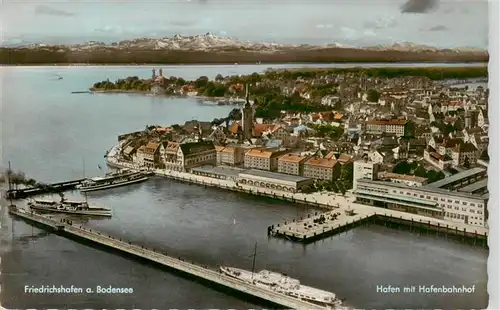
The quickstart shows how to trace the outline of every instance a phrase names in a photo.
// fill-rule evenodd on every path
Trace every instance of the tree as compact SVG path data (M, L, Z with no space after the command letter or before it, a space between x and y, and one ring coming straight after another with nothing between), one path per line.
M208 84L209 80L210 79L206 76L200 76L195 82L195 86L198 88L203 88Z
M214 126L218 126L222 124L225 120L224 118L215 118L211 121L211 125Z
M378 102L380 95L378 91L374 89L369 89L367 93L367 100L370 102Z
M228 117L231 120L241 120L242 116L241 110L238 108L234 108L229 112Z
M353 180L353 163L347 163L341 166L340 178L348 188L352 188Z
M468 156L465 156L464 161L463 167L464 166L466 168L470 168L470 161Z
M404 161L401 161L394 166L392 171L393 173L402 174L410 174L411 172L411 166L408 162Z
M462 119L460 118L459 118L455 121L454 126L457 131L462 131L465 127L465 125Z
M432 183L442 179L445 178L445 174L441 171L429 170L427 175L428 183Z
M427 172L425 168L421 165L419 165L415 170L413 174L416 176L426 178L427 176Z
M221 74L217 74L215 78L215 81L220 82L221 82L225 79L224 78Z
M456 132L456 128L451 124L447 124L445 125L444 125L442 129L440 127L440 129L445 135L449 135L448 134Z
M345 195L346 191L346 190L343 184L341 183L339 183L338 186L338 188L342 195Z
M175 84L178 86L182 86L186 84L186 81L182 78L177 78Z
M261 81L261 77L259 73L254 72L254 73L251 74L249 78L249 82L254 83Z
M489 156L487 148L486 150L483 150L480 156L480 159L485 160L489 160Z

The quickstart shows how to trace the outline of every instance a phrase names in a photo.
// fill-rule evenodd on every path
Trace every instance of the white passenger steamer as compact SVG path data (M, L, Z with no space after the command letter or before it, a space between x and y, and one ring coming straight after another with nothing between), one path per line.
M55 201L51 200L42 200L30 199L28 202L28 207L33 210L50 213L60 213L74 215L97 216L111 217L112 213L110 209L99 207L91 206L85 201L68 201L62 198L60 202Z
M262 270L256 273L237 268L227 267L220 267L221 272L231 277L256 286L280 293L302 300L326 307L331 308L337 308L342 305L342 301L333 293L319 289L307 286L301 284L299 280L289 277L279 273L266 270Z
M116 172L108 173L103 177L97 177L89 178L83 181L82 184L77 187L81 192L88 192L93 191L104 190L122 186L134 184L142 182L147 181L152 174L151 172L143 170L137 171L130 170L124 169L126 170L120 170Z

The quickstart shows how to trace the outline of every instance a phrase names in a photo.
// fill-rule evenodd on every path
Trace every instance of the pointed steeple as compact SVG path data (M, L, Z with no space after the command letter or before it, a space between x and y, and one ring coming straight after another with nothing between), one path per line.
M249 139L252 137L253 121L253 109L249 101L249 91L248 84L245 85L246 89L246 102L244 106L241 110L242 114L241 124L242 128L242 134L244 139Z
M245 107L246 107L250 105L249 98L249 85L247 84L245 84L246 93L245 98L246 96L246 100Z

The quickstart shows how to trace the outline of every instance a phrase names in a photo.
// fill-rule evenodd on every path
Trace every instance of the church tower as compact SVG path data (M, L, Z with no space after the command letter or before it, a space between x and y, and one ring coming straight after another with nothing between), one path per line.
M472 116L470 111L468 110L466 110L465 113L465 128L472 128Z
M156 70L154 69L152 69L152 80L154 81L156 78Z
M246 86L246 102L243 108L242 109L242 117L241 124L243 136L243 139L248 139L252 138L253 120L253 109L249 101L249 94L248 83Z

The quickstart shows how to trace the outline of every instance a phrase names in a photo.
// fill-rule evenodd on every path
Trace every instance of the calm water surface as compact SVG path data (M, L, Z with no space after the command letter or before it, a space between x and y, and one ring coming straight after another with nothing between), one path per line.
M438 238L399 231L377 226L361 227L337 236L305 246L267 237L266 226L316 211L303 207L219 190L187 185L155 177L146 183L88 195L89 203L113 208L113 219L89 221L86 225L114 236L151 247L211 266L222 264L251 269L254 243L258 243L257 268L273 269L298 278L304 283L332 291L347 299L347 303L357 308L485 308L487 304L487 250ZM59 181L83 176L83 161L86 175L101 175L97 165L103 166L104 151L116 143L118 134L142 129L148 124L171 124L193 119L209 120L226 115L233 108L203 105L189 99L174 99L129 95L71 95L70 91L83 90L96 81L134 75L145 77L150 75L152 67L0 67L2 100L1 121L3 167L10 161L13 167L40 181ZM247 308L260 306L214 290L208 287L148 265L50 234L16 220L12 221L4 212L2 216L2 244L1 303L8 308L190 308ZM104 286L133 287L134 295L29 295L24 293L24 285ZM467 295L413 294L381 294L376 292L376 285L390 285L401 287L407 285L476 285L476 293ZM202 75L257 73L266 69L268 65L256 66L163 66L165 75L181 76L190 80ZM63 76L64 80L56 80L56 74ZM78 192L67 195L78 198Z

